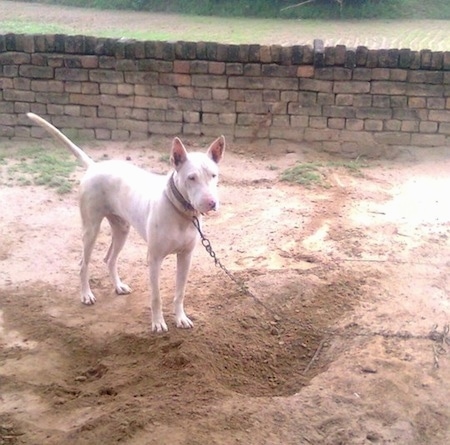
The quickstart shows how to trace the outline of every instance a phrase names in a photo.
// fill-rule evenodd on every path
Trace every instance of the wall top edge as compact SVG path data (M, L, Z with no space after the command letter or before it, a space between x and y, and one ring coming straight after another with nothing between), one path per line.
M281 65L313 65L318 68L330 66L341 66L352 69L357 67L444 70L450 70L450 51L434 51L427 49L417 51L406 48L372 49L362 46L350 48L340 44L332 47L324 46L323 40L315 39L312 45L294 45L290 46L251 44L227 44L215 42L165 41L146 41L122 38L108 38L80 35L50 34L20 34L9 33L0 35L0 53L11 52L38 53L52 53L68 55L83 55L108 56L120 59L154 59L167 61L182 60L198 60L237 63L269 63Z

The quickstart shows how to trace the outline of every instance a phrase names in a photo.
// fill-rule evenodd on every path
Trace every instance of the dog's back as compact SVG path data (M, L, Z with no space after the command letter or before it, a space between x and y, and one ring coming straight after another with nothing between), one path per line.
M125 161L112 160L95 163L89 167L80 183L79 193L81 210L89 206L89 212L94 212L102 218L112 214L120 217L134 227L143 238L147 240L146 220L143 220L142 215L148 215L150 207L163 197L167 181L167 176L146 171Z

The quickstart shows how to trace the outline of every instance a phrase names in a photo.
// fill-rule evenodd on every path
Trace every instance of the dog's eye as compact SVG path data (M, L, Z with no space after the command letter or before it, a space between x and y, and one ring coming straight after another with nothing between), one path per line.
M190 181L195 181L196 179L195 175L189 175L188 178Z
M214 173L211 175L213 179L217 177L217 174Z

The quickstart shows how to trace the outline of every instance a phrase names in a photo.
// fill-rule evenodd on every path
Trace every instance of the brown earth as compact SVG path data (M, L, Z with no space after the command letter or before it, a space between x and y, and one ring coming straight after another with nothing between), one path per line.
M199 245L189 279L186 310L196 324L194 330L177 330L172 322L166 335L151 334L144 243L133 233L121 256L120 273L133 288L131 296L114 295L102 258L109 243L107 226L100 236L92 265L92 285L99 301L92 308L81 305L78 294L78 265L80 250L80 228L75 191L61 197L51 190L33 186L19 187L9 177L7 164L2 165L0 187L0 444L98 444L102 443L194 445L199 444L432 444L450 443L449 300L450 152L446 149L404 149L394 159L364 161L369 167L352 170L350 162L325 157L302 146L268 150L261 147L230 145L221 170L222 210L206 219L204 229L221 261L250 292L230 280ZM2 20L36 18L36 6L44 19L70 26L115 26L125 21L123 13L96 20L94 15L63 8L59 9L0 1ZM153 139L147 143L91 143L84 145L93 157L131 158L132 162L162 172L168 167L161 159L171 141ZM299 161L321 162L326 187L289 185L278 180L281 171ZM168 321L174 284L174 260L170 257L163 266L162 289ZM277 34L266 33L269 43L301 43L285 29ZM2 142L0 148L12 153L31 142ZM149 26L143 15L129 15L135 26ZM52 150L56 145L45 141L43 149Z
M171 257L163 267L162 288L170 332L163 335L151 334L145 245L134 232L121 256L120 273L134 289L130 296L115 296L102 260L109 241L106 225L94 253L91 282L98 301L94 307L82 306L78 294L78 265L80 250L80 228L75 191L62 197L47 188L15 186L7 173L8 163L2 166L0 270L0 444L90 444L105 443L190 445L195 444L447 444L450 439L449 304L450 228L450 152L445 149L405 149L393 160L367 160L367 166L351 170L352 164L308 151L307 147L285 147L270 151L261 147L230 145L221 169L221 211L205 219L205 231L221 261L236 279L247 285L249 293L226 277L199 244L196 252L187 290L187 311L196 324L193 330L177 330L170 317L175 265ZM161 160L171 141L153 139L147 143L86 143L86 151L96 159L114 156L163 173L169 167ZM299 161L320 162L327 187L290 185L278 180L281 171ZM2 150L12 155L19 146L30 146L30 142L2 142ZM55 149L50 141L41 143L45 150ZM187 140L188 145L196 149L199 141Z

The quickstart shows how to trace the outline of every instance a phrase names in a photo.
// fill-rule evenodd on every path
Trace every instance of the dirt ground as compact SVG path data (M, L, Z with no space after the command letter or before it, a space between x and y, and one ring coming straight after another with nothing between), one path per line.
M78 293L78 266L81 243L76 191L62 197L44 188L11 186L6 176L7 165L1 165L0 206L0 445L33 444L221 445L386 444L450 444L450 370L448 328L450 321L450 174L449 149L403 149L392 160L363 160L369 166L352 172L337 159L315 153L302 146L267 149L230 144L221 171L221 210L205 219L205 231L222 263L249 291L235 284L216 266L200 244L196 251L186 297L187 312L196 325L193 330L177 330L170 317L175 265L173 257L166 260L161 285L170 332L160 336L151 333L145 244L133 233L121 256L120 272L134 292L127 296L115 296L102 260L109 242L107 225L99 238L92 265L92 286L98 301L94 307L82 306ZM170 146L170 140L84 145L94 159L120 158L163 173L169 167L160 159ZM91 14L77 16L63 8L52 17L47 6L21 5L19 16L16 3L0 1L4 21L36 16L36 7L46 20L78 25L108 24ZM303 187L279 182L280 172L299 161L322 162L328 186ZM0 147L15 151L21 143L1 142ZM299 43L283 33L279 44ZM44 150L52 150L56 145L49 141L42 144ZM132 20L134 26L148 26L148 22ZM198 139L185 142L197 150Z
M121 256L120 273L134 290L129 296L115 296L102 260L108 245L108 226L103 228L94 255L91 276L98 303L91 307L81 305L78 293L78 266L81 243L76 190L61 197L51 190L34 186L23 187L7 185L4 164L0 192L2 215L0 219L0 444L86 444L103 443L192 445L199 444L445 444L450 442L450 370L448 330L450 319L450 194L450 151L445 149L404 149L392 160L367 160L367 166L353 173L334 158L327 158L299 145L272 150L230 143L221 170L221 210L205 219L205 230L219 259L237 280L243 281L250 293L234 283L218 268L200 244L196 251L187 289L187 312L195 322L194 330L177 330L171 318L171 298L174 288L174 258L166 259L161 280L169 331L163 335L151 334L145 245L134 232ZM162 155L170 148L170 139L158 141L83 145L93 158L120 158L159 172L168 171ZM291 185L278 180L281 171L299 161L321 161L329 187ZM16 150L18 143L2 142L3 149ZM56 144L45 140L42 149L53 150ZM187 145L198 150L197 140L186 140Z

